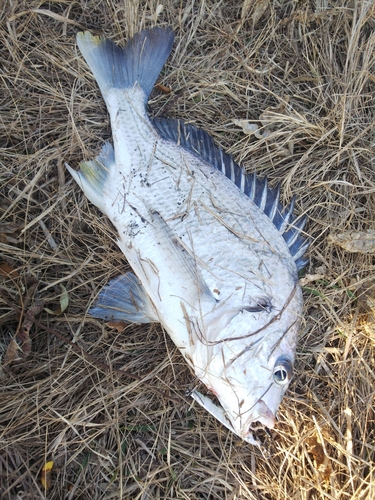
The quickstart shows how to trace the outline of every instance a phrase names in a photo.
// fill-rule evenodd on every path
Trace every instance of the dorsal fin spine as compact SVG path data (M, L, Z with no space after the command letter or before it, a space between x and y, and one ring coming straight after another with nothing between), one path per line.
M272 221L274 221L274 220L277 210L279 203L280 189L281 187L280 183L279 183L276 188L274 195L274 201L270 210L269 214L267 214Z
M259 208L264 212L265 210L267 200L268 190L268 179L266 176L264 179L264 184Z
M231 168L231 179L235 184L235 174L234 163L232 159L230 166Z
M294 245L297 242L300 235L306 222L307 218L306 216L298 220L297 222L293 221L293 224L283 236L291 252ZM300 240L302 244L304 240Z
M219 170L223 173L224 166L223 153L221 149L220 150L220 165L219 163L220 167Z
M241 168L241 180L240 187L241 191L243 191L244 193L245 185L245 173L243 168Z
M290 204L289 205L286 209L284 214L283 215L283 222L279 230L281 234L284 234L288 225L290 223L292 216L295 204L295 196L293 196L293 197Z
M252 197L251 199L255 202L256 191L257 187L257 180L256 171L254 171L252 177Z
M304 243L305 244L299 243L298 249L296 249L294 254L293 257L296 262L302 257L308 248L309 246L309 241L308 241Z

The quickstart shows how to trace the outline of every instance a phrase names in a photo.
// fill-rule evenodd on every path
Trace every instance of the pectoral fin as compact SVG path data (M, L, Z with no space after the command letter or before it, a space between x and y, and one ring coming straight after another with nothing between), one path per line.
M158 212L150 211L151 220L147 228L150 243L147 249L147 257L142 255L142 245L127 245L121 241L117 242L121 249L127 257L129 262L149 295L155 301L155 305L164 303L171 298L180 304L181 301L187 305L197 309L204 303L210 302L213 308L216 301L202 276L196 260L191 250L180 241L174 232L164 220Z
M94 307L89 310L90 315L106 320L124 321L131 323L142 323L159 322L154 310L154 308L146 292L139 281L134 274L130 272L124 275L121 275L109 282L100 292Z

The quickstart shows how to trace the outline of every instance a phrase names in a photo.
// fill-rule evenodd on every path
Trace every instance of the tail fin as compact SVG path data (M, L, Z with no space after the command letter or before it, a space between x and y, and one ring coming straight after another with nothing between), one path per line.
M171 29L166 30L156 27L150 30L141 31L128 41L124 48L120 48L110 40L94 36L87 32L77 34L77 43L80 50L95 77L105 100L111 88L131 88L134 84L138 83L145 93L145 103L146 103L157 78L171 51L174 39L174 35Z

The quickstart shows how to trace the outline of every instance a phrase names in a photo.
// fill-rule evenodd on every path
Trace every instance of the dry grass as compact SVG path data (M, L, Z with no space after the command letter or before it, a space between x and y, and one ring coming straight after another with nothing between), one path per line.
M254 24L252 2L241 23L242 1L203 0L194 2L164 1L164 10L157 15L157 2L81 0L66 1L5 0L0 8L0 190L0 258L15 270L11 275L0 275L1 343L4 351L18 328L21 314L42 297L51 311L58 308L63 285L69 293L69 308L58 316L42 311L31 329L32 351L24 361L2 368L0 406L0 496L5 499L158 499L375 499L375 428L373 399L375 380L374 256L349 253L326 242L330 231L374 229L375 198L374 129L374 15L371 2L274 2ZM62 167L65 160L75 167L81 159L92 158L110 135L108 117L100 93L75 45L75 33L83 28L108 35L120 43L143 26L171 24L176 33L175 48L159 81L173 89L169 95L154 91L150 105L153 113L181 117L207 129L221 145L249 168L267 174L273 184L281 181L284 202L294 193L298 196L298 212L309 214L308 232L312 237L308 275L320 275L306 280L304 322L299 344L295 377L281 407L279 421L268 444L270 458L240 441L184 395L194 380L178 351L158 326L129 326L121 333L86 315L101 286L128 267L114 241L116 236L108 221L86 199ZM263 140L244 134L234 118L266 123L271 136ZM40 476L44 463L54 460L49 492L41 485Z

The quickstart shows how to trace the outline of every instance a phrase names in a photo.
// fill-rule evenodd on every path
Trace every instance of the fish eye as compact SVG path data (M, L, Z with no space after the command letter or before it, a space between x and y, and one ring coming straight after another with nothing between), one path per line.
M279 357L276 362L274 367L273 376L274 380L278 385L283 386L287 385L292 377L293 369L292 363L285 357Z

